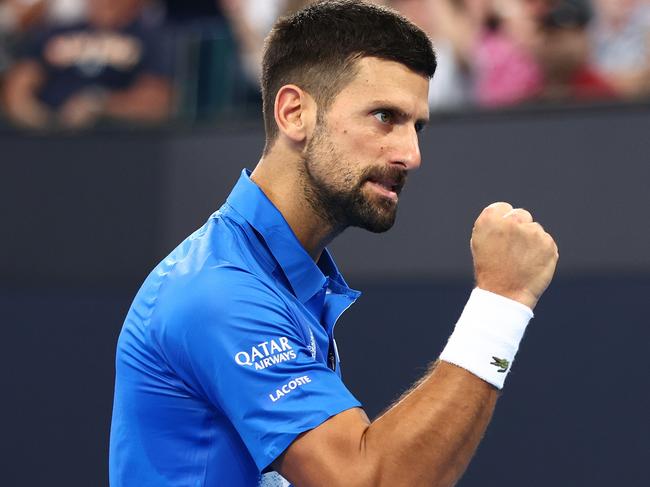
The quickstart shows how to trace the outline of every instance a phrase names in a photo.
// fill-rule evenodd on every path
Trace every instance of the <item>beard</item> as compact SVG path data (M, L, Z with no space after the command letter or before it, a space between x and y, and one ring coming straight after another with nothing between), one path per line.
M302 166L303 192L306 200L315 213L338 233L351 226L365 229L375 233L381 233L390 229L396 221L397 202L369 191L364 191L364 185L371 181L391 180L395 182L395 192L399 193L406 180L406 170L399 167L371 166L355 173L356 164L343 158L334 145L325 126L323 122L317 126L313 137L305 149Z

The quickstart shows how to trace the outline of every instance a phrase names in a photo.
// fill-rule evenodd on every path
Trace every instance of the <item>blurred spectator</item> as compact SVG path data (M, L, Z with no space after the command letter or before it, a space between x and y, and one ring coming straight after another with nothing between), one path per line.
M84 16L86 4L86 0L0 0L0 78L13 62L14 54L17 46L26 32L39 27L45 22L51 25L80 21Z
M538 58L539 52L543 45L542 20L549 10L551 0L437 0L435 4L442 38L449 39L459 63L470 69L472 101L480 106L493 107L512 105L535 99L542 93L544 79L542 67Z
M473 61L476 79L476 94L478 103L484 106L498 106L515 104L537 98L543 89L544 75L538 57L544 41L541 27L543 19L551 8L551 0L500 0L493 2L492 8L485 20L485 26L479 37L475 50Z
M257 87L260 81L263 43L266 36L272 27L276 19L285 12L291 0L266 0L262 2L254 0L219 0L222 10L228 19L238 44L244 72L251 84Z
M540 59L544 69L545 81L543 99L551 101L582 101L611 98L615 97L615 91L610 83L594 69L589 61L589 39L587 29L588 24L591 18L591 12L585 0L564 0L557 3L544 20L544 44L539 53Z
M15 49L15 45L22 34L40 20L47 7L45 0L0 0L0 80L13 61L13 53Z
M41 33L29 46L26 52L8 73L4 89L4 101L9 115L16 124L34 128L57 126L79 128L92 125L102 117L141 122L158 122L166 119L170 114L172 91L167 60L161 49L162 40L139 20L145 0L88 0L88 21L68 26L51 28Z
M258 86L261 73L262 52L264 40L278 17L288 15L314 2L316 0L217 0L223 12L230 24L237 42L242 60L244 72L252 84ZM383 1L376 1L373 3L386 3Z
M438 0L434 2L441 37L449 40L459 63L469 69L472 79L471 83L472 101L480 106L494 107L511 105L539 98L543 88L543 70L538 58L538 53L543 43L542 20L550 9L550 0Z
M41 19L48 6L47 0L0 0L0 31L6 33L21 32L31 27Z
M592 48L592 61L594 66L607 80L621 97L633 98L650 94L650 4L641 0L594 0L595 18L589 31Z
M444 64L450 62L448 53L453 53L457 61L451 61L455 78L442 76L450 84L468 85L473 102L484 107L500 107L530 102L602 98L614 95L610 84L594 70L589 67L587 25L590 17L587 6L582 0L430 0L436 20L436 31L432 38L441 51L440 64L444 74ZM403 0L395 3L411 3L417 0ZM440 81L434 78L433 86ZM447 93L453 93L450 88L446 88Z
M313 2L315 0L266 0L262 2L255 0L217 0L219 5L227 20L235 42L238 58L238 75L242 78L238 90L240 99L245 110L257 113L261 107L260 82L264 41L276 20L280 17L293 12Z
M438 65L434 77L434 81L430 84L429 103L432 110L451 110L458 109L468 104L472 98L471 94L472 86L468 63L463 62L464 56L456 50L453 37L457 33L450 33L451 27L444 22L455 13L440 10L454 8L447 0L393 0L388 4L394 8L425 31L432 40L437 55Z

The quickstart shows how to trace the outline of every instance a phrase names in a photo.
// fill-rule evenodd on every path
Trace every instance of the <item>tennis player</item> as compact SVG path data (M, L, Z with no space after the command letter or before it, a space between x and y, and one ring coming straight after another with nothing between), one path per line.
M110 451L110 479L112 487L216 486L452 486L462 475L485 430L536 303L551 280L558 255L554 241L527 211L500 202L483 209L475 223L471 239L476 285L443 352L427 374L403 398L372 423L342 381L334 336L335 321L360 295L345 282L326 246L347 227L358 226L377 233L388 230L395 220L399 197L409 174L421 164L417 135L428 119L427 92L437 62L430 41L421 30L391 10L358 1L342 0L317 3L276 24L267 41L263 66L263 90L266 146L255 171L244 170L223 206L154 269L136 296L119 337ZM422 327L436 326L423 318Z

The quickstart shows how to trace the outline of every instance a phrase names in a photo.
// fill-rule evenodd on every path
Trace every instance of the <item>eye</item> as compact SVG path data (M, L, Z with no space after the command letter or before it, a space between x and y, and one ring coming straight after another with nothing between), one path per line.
M416 133L420 133L424 130L426 126L424 123L420 122L416 122L415 127L415 129Z
M392 117L391 113L387 110L379 110L375 112L374 111L373 115L377 120L384 124L390 123Z

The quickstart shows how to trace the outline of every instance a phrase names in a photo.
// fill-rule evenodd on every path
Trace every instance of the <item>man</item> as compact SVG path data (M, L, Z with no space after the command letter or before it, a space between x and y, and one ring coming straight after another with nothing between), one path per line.
M491 204L477 219L472 239L477 286L440 360L410 393L372 424L341 381L333 330L336 319L360 294L347 286L325 247L337 235L352 224L379 233L394 223L399 195L408 173L420 165L417 132L427 120L428 82L436 66L430 42L419 29L391 11L358 1L342 0L316 4L276 24L268 40L264 59L263 98L267 140L263 156L252 174L245 170L223 207L161 263L146 280L129 313L118 343L116 389L111 438L110 471L112 486L230 486L285 485L304 486L453 485L463 472L484 431L532 309L552 277L558 253L554 243L527 212L504 203Z
M146 123L166 121L171 113L173 91L168 63L161 46L160 34L139 21L144 5L143 0L89 0L88 21L49 29L41 33L15 65L9 70L3 95L8 115L15 124L26 128L39 129L56 128L79 129L89 127L102 119Z

